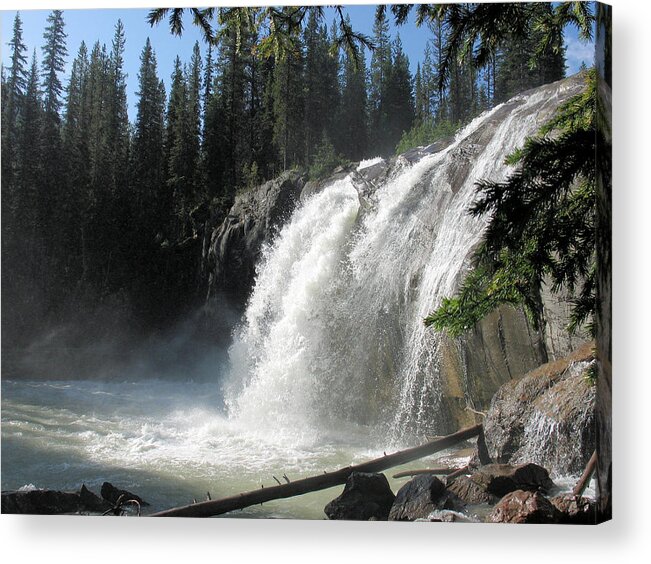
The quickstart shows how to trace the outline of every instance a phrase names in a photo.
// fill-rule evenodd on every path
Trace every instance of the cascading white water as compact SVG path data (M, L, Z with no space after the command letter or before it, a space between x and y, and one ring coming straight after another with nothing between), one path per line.
M486 223L466 213L475 196L475 182L479 179L504 180L510 171L503 163L506 156L537 130L558 105L564 86L559 84L555 91L541 90L515 99L477 118L458 134L453 144L438 153L427 155L413 165L400 158L388 177L372 196L372 205L361 207L355 186L356 178L367 166L307 199L296 211L271 245L264 249L252 297L230 353L232 369L224 390L230 416L255 431L308 444L326 434L331 440L345 425L370 424L386 437L387 427L416 431L430 430L439 397L439 336L423 325L423 318L458 287L474 246L479 242Z

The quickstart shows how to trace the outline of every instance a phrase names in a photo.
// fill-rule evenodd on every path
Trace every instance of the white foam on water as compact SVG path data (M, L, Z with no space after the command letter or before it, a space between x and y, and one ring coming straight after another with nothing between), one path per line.
M367 159L360 161L360 162L357 167L357 171L360 171L366 168L373 166L382 162L385 160L381 157L376 157L374 158Z

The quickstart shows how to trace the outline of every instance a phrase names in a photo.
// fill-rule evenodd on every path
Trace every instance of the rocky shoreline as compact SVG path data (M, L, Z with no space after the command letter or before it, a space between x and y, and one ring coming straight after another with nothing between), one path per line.
M353 473L346 484L343 493L326 505L325 510L328 519L335 520L464 522L578 524L594 524L596 520L595 502L587 497L564 494L548 497L549 492L555 487L546 469L535 464L530 463L521 465L495 464L483 466L471 474L459 476L448 482L432 475L420 475L407 482L394 495L384 474ZM478 517L483 512L484 518Z

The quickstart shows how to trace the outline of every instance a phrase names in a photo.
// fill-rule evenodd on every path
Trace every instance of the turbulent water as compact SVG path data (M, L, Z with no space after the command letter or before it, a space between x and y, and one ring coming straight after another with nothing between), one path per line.
M182 380L142 380L133 382L43 381L2 381L2 489L16 489L22 486L74 489L84 482L92 488L107 480L137 492L159 509L203 498L208 490L215 497L274 483L273 476L294 478L333 469L372 457L409 441L412 436L435 431L436 411L440 396L437 334L425 329L422 319L456 288L485 225L465 213L473 199L477 178L503 179L509 172L502 161L548 118L563 93L563 86L514 99L507 110L499 107L471 122L446 149L411 162L399 158L386 177L360 199L361 175L382 163L380 158L363 161L352 175L334 182L302 203L263 254L251 298L230 350L230 368L215 372L214 380L196 384ZM329 491L245 511L244 515L323 517L323 505L337 493Z

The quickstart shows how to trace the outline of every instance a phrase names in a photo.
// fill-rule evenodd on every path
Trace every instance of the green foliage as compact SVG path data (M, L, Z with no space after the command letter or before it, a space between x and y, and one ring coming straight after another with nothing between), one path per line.
M404 132L400 141L396 148L396 154L401 154L413 148L430 144L442 139L453 136L456 132L459 126L447 121L437 122L433 117L428 117L423 121L415 125L408 131Z
M573 331L593 319L596 305L595 228L595 181L594 160L596 137L594 114L595 103L595 70L587 74L586 91L565 103L542 129L540 135L528 139L523 147L508 158L507 163L517 164L518 168L504 183L482 181L477 184L478 198L470 210L471 215L490 217L482 245L474 254L474 268L466 278L457 296L443 301L440 307L425 319L426 325L458 335L469 329L489 312L502 304L522 305L536 328L542 317L541 291L543 284L549 283L553 293L565 288L574 296L569 330Z
M350 54L346 53L343 58L342 64L343 70L341 82L341 90L340 103L338 108L335 135L338 150L352 160L362 160L367 153L369 144L368 121L368 104L366 66L364 60L357 64Z
M317 148L312 164L309 169L309 179L316 180L322 179L332 174L333 170L339 166L346 164L348 161L336 153L334 147L325 134Z
M242 176L242 187L244 190L253 188L261 183L261 178L257 162L253 161L250 165L247 164L243 165Z

